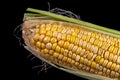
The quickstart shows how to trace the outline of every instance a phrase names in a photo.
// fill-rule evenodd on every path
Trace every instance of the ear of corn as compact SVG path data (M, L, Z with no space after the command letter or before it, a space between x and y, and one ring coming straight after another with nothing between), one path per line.
M73 74L81 76L87 78L100 79L104 79L108 80L113 79L120 79L120 37L118 32L118 35L116 31L113 36L112 34L107 34L102 31L97 32L99 31L92 29L88 28L87 29L85 25L79 25L71 23L64 22L52 20L27 20L29 21L25 21L23 27L23 37L25 41L25 42L29 47L33 53L41 59L49 63L52 63L53 66L57 67L56 65L63 67L59 69L61 69ZM115 35L116 33L117 35L116 37ZM29 25L30 23L31 25L31 26ZM33 30L33 32L30 31Z

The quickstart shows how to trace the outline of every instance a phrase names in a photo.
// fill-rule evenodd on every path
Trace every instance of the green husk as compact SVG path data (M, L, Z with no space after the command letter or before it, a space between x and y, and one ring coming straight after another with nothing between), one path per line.
M28 8L27 11L37 13L36 15L39 16L40 15L41 16L45 16L59 20L60 20L73 23L76 24L77 24L90 28L104 32L109 34L109 33L118 37L120 37L120 31L108 28L101 26L97 25L84 21L71 18L57 14L45 11L31 8ZM30 13L29 16L31 16ZM36 14L32 15L33 16Z

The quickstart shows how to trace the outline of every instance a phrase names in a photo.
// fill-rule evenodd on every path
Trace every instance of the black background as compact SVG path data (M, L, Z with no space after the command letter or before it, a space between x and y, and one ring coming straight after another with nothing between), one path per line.
M17 0L13 2L7 7L7 10L10 10L9 15L6 15L7 20L6 18L5 22L8 24L3 24L6 26L4 30L7 30L8 33L6 33L7 35L4 41L5 41L7 46L4 47L8 49L5 53L5 56L3 61L5 61L4 64L4 72L5 76L3 80L5 80L5 78L8 78L12 80L60 80L77 80L84 79L65 72L52 67L53 68L48 69L46 73L44 71L39 74L38 75L38 70L39 72L40 68L34 69L32 69L33 66L38 65L42 62L40 60L36 58L32 61L28 58L27 57L30 53L23 48L23 46L20 46L18 39L17 39L13 36L13 32L16 27L20 24L22 23L23 15L27 7L30 7L48 11L48 2L50 3L51 9L54 8L58 7L59 8L71 11L76 14L80 16L82 20L97 24L103 26L115 29L120 30L119 25L120 27L119 12L119 8L120 6L116 3L118 2L110 2L112 3L106 2L94 2L86 1L86 2L75 0Z

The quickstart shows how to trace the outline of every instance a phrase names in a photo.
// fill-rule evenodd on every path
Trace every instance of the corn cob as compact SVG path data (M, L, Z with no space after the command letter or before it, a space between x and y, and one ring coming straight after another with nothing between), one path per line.
M28 42L33 48L39 52L39 55L48 60L56 64L61 64L61 61L63 64L61 65L66 66L67 66L71 68L75 68L79 70L82 70L96 74L101 74L99 75L106 76L112 78L120 78L120 38L115 37L101 33L83 28L84 27L79 27L79 25L76 25L68 23L63 22L51 21L47 21L43 20L35 25L32 30L34 31L32 32L31 33L31 29L32 28L28 29L24 27L24 38L28 38ZM32 20L28 22L34 22ZM29 23L27 22L27 20L25 24ZM28 34L29 33L31 34ZM85 66L87 67L84 67Z
M111 79L120 79L120 37L105 33L92 29L87 28L84 26L66 22L50 20L28 20L24 22L23 27L23 37L25 41L25 42L31 49L32 50L36 52L38 56L39 56L47 61L52 62L50 63L56 64L62 67L67 68L71 70L74 70L86 72L110 78Z

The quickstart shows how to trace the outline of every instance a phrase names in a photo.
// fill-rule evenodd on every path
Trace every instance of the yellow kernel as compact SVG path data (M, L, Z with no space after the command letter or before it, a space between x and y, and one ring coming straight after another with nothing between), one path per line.
M59 46L56 46L56 47L55 51L57 52L61 52L59 51L61 50Z
M46 24L46 30L49 31L50 31L51 27L51 24Z
M70 41L72 43L74 43L75 40L75 36L71 36Z
M85 51L85 54L83 56L85 59L87 57L90 52L91 51Z
M64 52L64 47L63 49L62 47L60 52L63 54Z
M111 72L110 76L113 77L115 76L115 71L111 71Z
M54 31L52 35L53 37L57 37L58 33L57 31Z
M65 49L63 54L66 56L67 56L69 51L66 49Z
M118 51L118 48L116 46L113 51L113 54L116 55Z
M66 40L69 41L70 41L71 37L72 36L68 35L67 36Z
M97 55L98 54L94 54L91 60L92 62L94 60Z
M72 34L72 29L70 29L65 33L68 34Z
M63 40L59 40L58 44L61 48L62 46L63 48L64 42Z
M74 31L75 33L79 33L80 32L79 28L75 28Z
M100 65L98 70L102 71L103 69L102 65L101 67Z
M89 63L88 59L85 58L83 63L86 65L88 65L88 61Z
M52 48L52 44L51 43L47 43L46 46L46 48L50 50Z
M105 46L105 50L109 50L108 49L110 46L110 44L106 44Z
M63 46L66 50L67 49L69 45L69 43L70 42L66 41Z
M33 38L35 41L38 41L40 35L39 34L35 34Z
M46 35L52 37L52 31L47 31Z
M106 45L109 43L103 42L102 47L101 45L101 49L107 50L106 49Z
M93 43L95 39L96 38L91 37L93 38L90 38L90 43L92 43L93 45Z
M110 68L112 70L114 70L116 66L116 65L117 64L113 63Z
M94 52L95 46L93 45L91 45L91 47L90 51L93 52Z
M100 42L99 41L97 38L94 42L94 45L96 45Z
M45 48L45 44L43 43L41 43L41 48L44 49Z
M82 49L81 47L78 47L76 51L76 54L80 54L80 53Z
M91 66L91 61L87 59L87 61L88 61L86 65Z
M108 68L106 72L108 76L109 74L110 76L110 70Z
M79 46L74 46L72 50L72 52L76 52L76 51L78 47Z
M59 53L55 52L53 53L53 57L57 58L59 55Z
M106 73L107 69L105 68L103 68L103 72Z
M104 42L107 42L107 40L105 36L103 39Z
M79 64L79 67L77 68L81 69L83 66L83 64Z
M86 49L87 43L86 41L83 41L83 43L82 47Z
M100 65L102 65L104 61L104 58L101 58L99 62Z
M75 66L78 66L79 64L79 62L75 62Z
M58 57L59 60L60 58L60 61L63 57L63 55L61 53Z
M40 29L39 33L41 34L45 34L46 33L46 29L42 28L44 29Z
M104 60L103 64L101 65L104 67L107 65L108 61L109 60Z
M101 56L97 56L95 59L95 60L98 64L101 58Z
M65 34L67 31L67 30L64 26L61 32L61 33Z
M110 63L109 61L106 67L109 68L110 68L112 64L111 60Z
M76 59L74 60L79 61L80 60L80 56L78 55L76 55Z
M101 47L103 42L101 41L99 41L97 45L99 48Z
M82 40L86 40L87 36L85 35L83 35L82 38Z
M57 43L54 43L52 47L52 48L54 51L57 45Z
M43 53L46 54L50 51L47 49L43 49Z
M116 79L117 78L120 76L120 75L117 71L115 74Z
M74 33L73 31L72 36L77 36L78 35L75 31Z
M91 46L91 43L88 43L86 47L87 50L90 50Z
M81 56L83 56L84 55L86 50L84 49L82 49L80 55Z
M90 36L88 35L86 39L87 43L90 39Z
M51 31L56 31L57 29L57 24L53 24L51 28Z
M115 55L111 54L109 56L109 60L112 61L114 56Z
M62 34L62 40L66 40L66 34Z
M46 36L43 40L44 43L48 43L50 41L50 37L48 37Z
M118 64L120 64L120 56L118 56L117 61Z
M62 32L62 28L60 26L59 28L58 26L57 31L61 33Z
M79 41L79 46L83 46L83 40L81 38Z
M110 43L112 46L115 46L115 42L114 41Z
M120 74L120 67L118 71Z
M110 46L108 50L110 52L112 52L114 50L114 46Z
M100 48L99 47L98 54L98 55L102 56L103 58L103 56L105 52L106 51L102 49Z
M80 29L80 33L82 34L86 31L84 29Z
M75 60L72 60L71 63L73 66L75 64Z
M76 54L74 52L72 55L72 59L76 60L74 59L76 59Z
M101 56L102 55L103 57L103 55L105 51L106 50L104 50L100 48L99 49L97 54Z
M77 45L78 45L79 41L79 38L75 38L74 44Z
M38 40L36 43L36 47L40 48L41 44Z
M96 46L95 45L93 52L97 54L98 51L98 47Z
M115 68L116 73L120 68L120 65L117 64Z
M58 33L57 38L58 40L62 39L62 34L60 33Z
M114 55L113 60L113 62L116 62L118 56L116 55Z
M95 33L93 32L92 31L91 37L95 38L93 37L95 37Z
M89 60L93 57L93 53L88 53L88 56L87 57Z
M96 63L93 61L91 64L91 68L96 68Z
M79 37L81 39L83 34L81 33L79 33L78 35L78 39Z
M68 57L72 57L72 51L69 51L68 53Z
M44 36L43 34L39 36L39 41L42 42L45 36L45 34Z
M65 55L62 60L63 62L67 61L67 57Z
M67 61L69 63L71 63L72 59L70 58L68 58Z
M88 71L89 73L90 67L86 67L86 71Z
M53 50L49 50L49 54L51 55L55 52Z
M118 56L120 56L120 48L117 53Z
M95 38L98 39L99 39L99 36L97 32Z
M50 41L52 42L50 43L56 43L57 41L57 39L53 37L52 37Z
M68 47L68 50L72 50L74 46L74 44L70 44Z
M45 26L45 24L41 24L43 25L40 25L40 29L44 28Z
M80 61L81 64L84 63L84 58L82 57L81 56Z
M107 59L109 58L109 52L107 50L104 55L104 58Z

